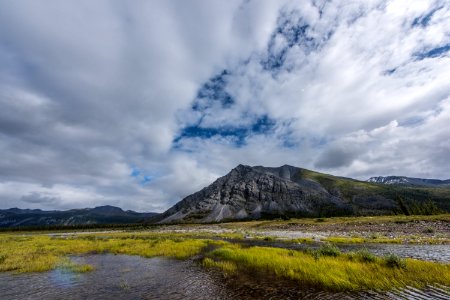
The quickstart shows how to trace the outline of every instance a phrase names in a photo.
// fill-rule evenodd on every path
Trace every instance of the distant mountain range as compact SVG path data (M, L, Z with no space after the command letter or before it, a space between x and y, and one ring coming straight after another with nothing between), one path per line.
M58 225L72 225L95 224L122 224L142 222L147 219L158 214L156 213L140 213L128 210L129 211L124 211L120 208L112 206L100 206L94 208L76 209L61 211L45 211L37 209L23 209L15 208L0 210L0 227L22 227L35 226Z
M418 178L414 178L402 176L388 176L384 177L380 176L378 177L372 177L367 180L368 182L385 184L394 185L404 185L417 186L438 187L450 187L450 180L426 179Z
M256 166L239 165L226 175L218 179L207 187L185 198L162 214L151 218L152 222L162 223L181 222L217 222L231 220L269 218L308 217L358 215L372 215L401 213L408 214L427 214L450 211L450 190L447 185L448 180L443 181L402 177L376 177L363 181L329 175L287 165L275 168Z
M0 227L17 227L59 225L109 224L148 223L213 222L267 218L314 217L357 215L403 214L430 214L450 211L450 180L424 179L399 176L373 177L366 181L360 181L349 178L334 176L287 165L273 168L271 167L239 165L224 176L219 178L210 185L195 193L186 197L162 214L152 213L139 213L132 211L124 211L117 207L109 206L61 211L48 211L12 208L0 211Z

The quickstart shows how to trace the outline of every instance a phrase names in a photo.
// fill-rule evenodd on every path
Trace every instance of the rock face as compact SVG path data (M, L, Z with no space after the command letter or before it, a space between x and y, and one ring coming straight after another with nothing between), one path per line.
M258 166L254 167L239 165L228 174L218 179L211 185L185 198L160 216L160 222L164 223L178 221L212 222L235 219L257 219L262 217L281 216L305 216L326 215L332 212L339 212L339 214L351 214L353 210L352 205L338 195L329 192L317 182L301 177L302 169L286 165L278 168L269 168Z
M329 175L286 165L275 168L239 165L226 175L218 179L209 186L185 198L164 213L152 218L150 222L162 223L181 222L217 222L230 220L268 218L279 217L309 217L357 215L372 215L402 213L406 206L419 207L423 211L444 212L450 210L450 189L419 187L407 187L400 185L385 185Z
M398 185L422 186L439 187L450 187L450 180L426 179L418 178L414 178L402 176L380 176L376 177L372 177L367 180L368 182L384 184L393 185L391 184Z

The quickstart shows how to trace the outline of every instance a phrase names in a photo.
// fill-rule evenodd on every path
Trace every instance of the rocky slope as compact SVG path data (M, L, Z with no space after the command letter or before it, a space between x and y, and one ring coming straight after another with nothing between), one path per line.
M124 211L120 208L112 206L98 206L100 207L81 209L76 209L64 211L45 211L37 209L33 210L29 209L21 209L15 208L0 210L0 227L18 227L35 226L58 225L71 225L94 224L120 224L141 222L150 217L157 215L156 213L139 213L132 211Z
M442 198L438 198L430 192L418 189L410 189L387 186L324 174L286 165L276 168L271 168L258 166L254 167L239 165L226 175L218 179L209 186L185 198L167 211L153 219L154 222L166 223L175 222L215 222L227 220L268 218L273 217L352 215L389 214L402 212L399 202L399 191L404 199L403 204L407 206L417 202L419 207L430 198L436 199L436 202L426 202L427 209L432 210L448 210L450 201L450 189Z

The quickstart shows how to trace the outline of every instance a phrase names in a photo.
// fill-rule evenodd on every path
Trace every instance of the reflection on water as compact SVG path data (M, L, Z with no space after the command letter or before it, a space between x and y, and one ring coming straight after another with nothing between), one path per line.
M183 261L161 258L155 258L147 259L135 256L115 255L108 254L104 255L92 255L73 258L79 263L87 263L94 266L95 270L88 273L76 274L61 270L56 270L44 273L22 274L16 275L9 273L0 274L0 299L4 300L19 299L189 299L450 299L450 294L439 287L429 288L423 292L410 288L406 290L382 294L371 292L354 294L346 293L331 293L305 288L293 282L276 281L262 278L251 278L227 279L217 272L205 270L191 260Z
M0 299L4 300L9 299L226 299L225 289L220 285L220 281L211 274L207 273L190 261L178 261L161 258L147 259L135 256L115 255L109 254L107 255L94 255L72 258L79 263L88 263L95 267L94 271L80 274L76 274L62 270L56 270L44 273L22 274L18 275L8 274L0 274Z

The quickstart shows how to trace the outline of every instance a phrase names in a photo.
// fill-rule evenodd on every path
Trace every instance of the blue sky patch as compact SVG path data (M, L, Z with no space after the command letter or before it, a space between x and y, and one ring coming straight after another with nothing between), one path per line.
M450 51L450 44L445 45L440 47L437 47L427 51L419 53L416 53L415 56L418 60L421 60L427 58L433 58L438 57L444 54L449 51Z
M222 108L228 108L232 106L235 102L233 98L226 90L227 78L230 74L227 70L223 70L220 74L213 77L209 80L198 90L196 98L192 106L193 110L202 112L206 110L211 107L215 103L220 103Z
M294 47L296 45L302 49L305 55L317 50L326 41L330 39L334 32L331 30L325 35L321 37L314 37L309 33L313 28L301 18L293 19L294 18L292 14L282 14L279 18L277 27L270 39L267 49L267 57L261 61L261 64L265 70L276 71L280 70L284 66L290 48ZM281 35L286 42L286 47L280 49L276 49L277 46L276 41Z
M132 172L130 173L130 177L135 179L136 180L142 185L144 185L150 182L154 179L154 176L150 175L145 175L142 170L136 167L132 167Z
M152 181L153 179L153 177L149 175L144 175L141 181L141 184L144 185Z
M260 135L269 133L274 128L276 124L275 120L271 119L267 115L263 115L255 120L253 123L248 126L241 126L235 127L229 126L219 127L202 127L199 125L188 126L184 128L179 136L174 140L174 145L180 141L185 138L194 138L209 139L215 137L225 137L223 138L231 137L235 145L238 146L245 144L245 140L248 136L253 135Z
M141 173L141 172L138 168L134 167L133 166L132 171L130 175L132 177L138 177Z
M444 7L439 7L432 9L430 12L414 19L412 25L410 26L414 27L418 27L419 26L424 27L428 26L429 23L434 14L438 11Z

